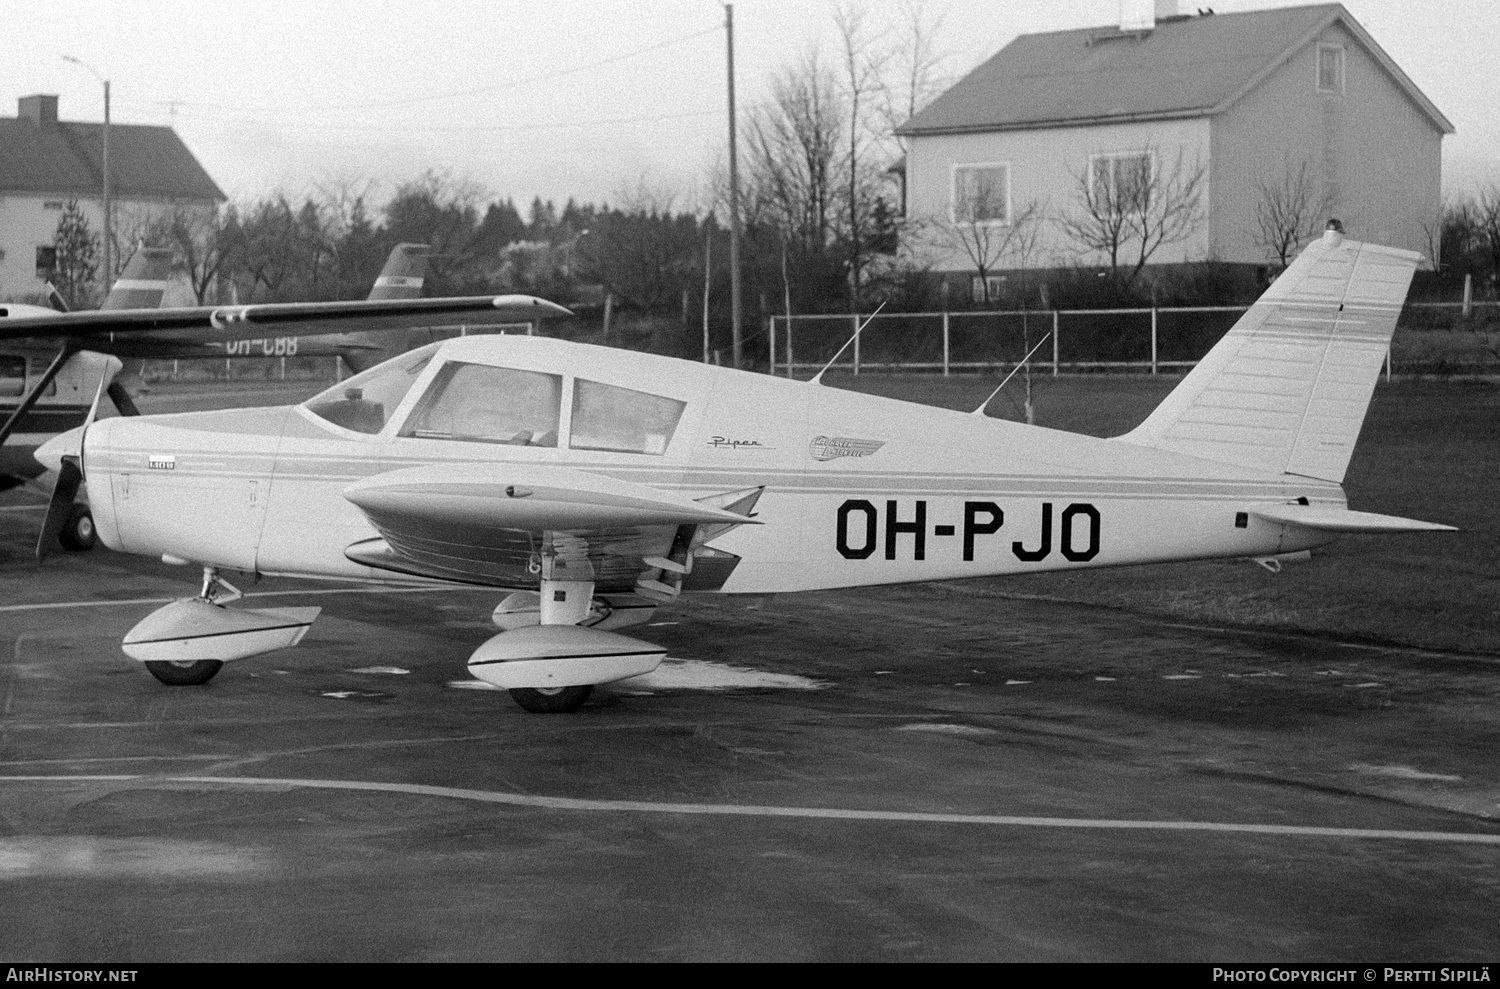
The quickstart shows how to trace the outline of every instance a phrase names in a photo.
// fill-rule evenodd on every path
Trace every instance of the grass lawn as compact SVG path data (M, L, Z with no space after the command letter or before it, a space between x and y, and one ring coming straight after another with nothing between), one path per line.
M1379 384L1345 483L1351 508L1456 525L1461 533L1342 537L1305 563L1291 564L1275 575L1247 561L1196 562L970 581L970 590L981 594L1043 596L1161 615L1188 622L1261 627L1428 648L1500 655L1500 527L1496 521L1500 487L1500 385L1489 381L1398 380ZM1122 433L1140 422L1178 380L1170 377L1103 375L1035 378L1038 425L1103 436ZM829 385L969 411L998 383L999 378L869 374L829 377ZM1021 419L1017 403L1003 394L990 405L990 415ZM1013 380L1004 391L1019 395L1019 382Z

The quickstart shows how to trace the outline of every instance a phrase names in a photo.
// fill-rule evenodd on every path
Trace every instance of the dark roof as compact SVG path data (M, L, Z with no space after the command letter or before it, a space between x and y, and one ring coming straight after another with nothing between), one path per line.
M1118 25L1020 36L897 129L902 135L1019 129L1096 122L1197 117L1221 112L1264 79L1332 23L1341 21L1443 133L1453 133L1453 127L1339 3L1237 13L1174 17L1157 22L1153 30L1121 32Z
M0 118L0 193L19 191L97 197L101 188L102 124L69 122L39 123L23 118ZM111 195L223 201L227 198L171 128L162 126L110 124Z

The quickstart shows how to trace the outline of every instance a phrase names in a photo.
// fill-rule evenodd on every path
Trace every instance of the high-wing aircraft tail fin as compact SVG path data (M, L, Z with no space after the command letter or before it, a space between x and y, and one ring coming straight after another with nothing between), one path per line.
M173 254L171 249L140 247L134 252L100 308L108 310L159 308L169 284Z
M417 298L421 297L431 249L429 245L406 243L400 243L393 249L367 297L371 300Z
M368 295L368 300L412 299L421 298L431 250L428 244L401 243L394 247ZM404 337L394 338L387 334L355 332L340 337L340 356L355 373L365 370L409 348L410 341Z
M1262 470L1342 482L1415 268L1422 257L1413 252L1345 239L1334 222L1319 241L1312 242L1150 416L1120 440Z

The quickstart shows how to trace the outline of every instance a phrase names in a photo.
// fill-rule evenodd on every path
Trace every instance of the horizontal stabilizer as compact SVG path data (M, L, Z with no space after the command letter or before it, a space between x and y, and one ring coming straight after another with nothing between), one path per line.
M1307 506L1294 504L1265 509L1254 509L1249 513L1267 521L1290 524L1337 533L1374 533L1458 531L1455 527L1417 520L1326 506Z

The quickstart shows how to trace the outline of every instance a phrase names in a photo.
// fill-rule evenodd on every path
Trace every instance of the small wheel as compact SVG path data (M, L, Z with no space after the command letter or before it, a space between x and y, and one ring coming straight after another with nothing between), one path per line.
M86 506L80 504L73 507L67 520L58 535L59 542L67 551L78 552L91 550L96 543L97 533L90 509Z
M565 713L574 711L580 707L590 695L593 688L592 684L555 688L518 688L509 690L510 696L525 710L532 713Z
M176 686L195 685L205 684L213 678L223 666L223 662L218 660L202 660L198 661L148 661L144 664L152 675L163 683Z

